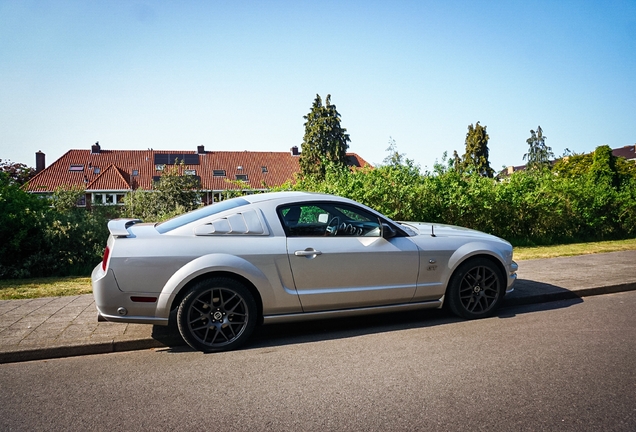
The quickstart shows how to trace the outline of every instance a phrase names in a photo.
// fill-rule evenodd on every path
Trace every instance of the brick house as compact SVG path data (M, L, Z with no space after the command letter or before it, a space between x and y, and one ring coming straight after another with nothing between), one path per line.
M223 191L241 189L240 185L230 182L234 180L240 180L246 183L251 190L262 190L281 185L287 181L294 179L294 175L300 171L298 146L292 147L290 152L212 151L206 151L204 146L198 146L196 151L138 150L105 150L97 143L87 150L70 150L49 166L45 168L45 155L40 150L36 154L36 174L26 186L26 191L37 194L50 195L60 186L79 186L85 188L86 195L79 205L89 207L93 204L112 205L121 204L125 195L135 189L152 190L154 182L158 180L166 167L182 160L184 164L183 175L194 175L199 179L203 202L207 204L222 200ZM347 153L349 166L362 167L370 165L356 153Z
M622 157L628 160L628 161L632 161L636 162L636 145L629 145L620 148L614 149L612 150L612 154L616 157Z

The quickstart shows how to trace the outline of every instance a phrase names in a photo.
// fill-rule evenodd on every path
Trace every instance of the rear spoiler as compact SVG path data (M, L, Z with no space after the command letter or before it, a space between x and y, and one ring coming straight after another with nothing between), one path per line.
M115 219L109 221L107 225L110 232L112 236L117 237L126 237L130 234L127 229L134 224L142 222L140 219L132 219L121 218Z

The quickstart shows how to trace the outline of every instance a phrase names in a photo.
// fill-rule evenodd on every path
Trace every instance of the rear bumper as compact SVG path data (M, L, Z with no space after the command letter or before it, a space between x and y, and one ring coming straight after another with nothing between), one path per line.
M98 322L109 322L132 323L158 325L168 326L168 319L153 317L133 316L105 315L100 312L98 307Z
M100 264L94 268L91 276L92 282L93 294L98 313L98 321L105 321L127 323L135 323L159 325L168 325L168 318L162 318L157 316L157 302L150 302L146 301L142 302L131 300L136 297L147 297L148 293L122 292L119 288L114 274L111 269L104 272Z

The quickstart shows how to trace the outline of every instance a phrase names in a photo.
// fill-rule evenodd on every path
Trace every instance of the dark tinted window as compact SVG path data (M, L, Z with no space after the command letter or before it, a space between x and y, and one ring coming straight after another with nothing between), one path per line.
M288 236L298 237L311 236L354 236L379 237L381 233L381 227L379 218L363 209L353 206L336 203L299 203L301 204L286 205L278 208L279 217Z

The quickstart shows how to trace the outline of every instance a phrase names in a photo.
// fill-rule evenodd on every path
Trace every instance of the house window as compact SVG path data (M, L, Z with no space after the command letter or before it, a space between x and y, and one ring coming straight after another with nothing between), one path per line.
M101 172L100 168L96 167L95 166L93 170L94 174L99 174Z
M224 170L213 170L213 176L216 177L225 177L226 175L226 171Z
M92 203L95 205L122 205L124 200L125 194L103 193L92 193Z
M262 173L267 173L268 171L267 167L265 166L263 166L261 167Z
M82 194L80 198L78 200L76 204L77 206L81 206L82 207L86 206L86 195L84 194Z
M132 171L132 176L138 176L139 174L139 170L135 169L133 170Z
M155 170L158 171L163 171L165 167L165 164L156 164L155 166Z
M188 169L184 170L184 172L185 175L189 175L193 176L196 175L196 170L192 169Z
M234 177L236 177L236 180L247 181L248 179L248 175L244 174L238 174Z
M70 165L69 171L78 172L83 172L84 170L84 165L81 165L74 164Z

